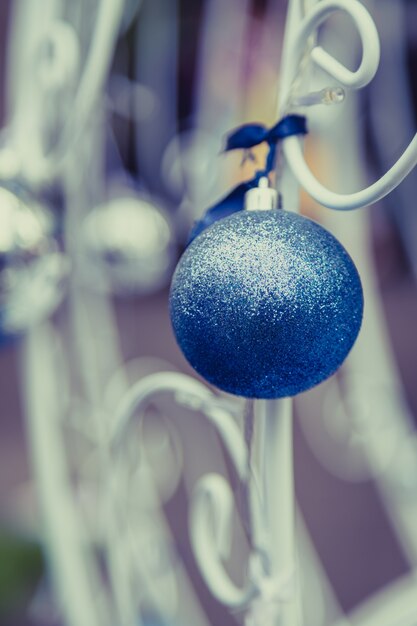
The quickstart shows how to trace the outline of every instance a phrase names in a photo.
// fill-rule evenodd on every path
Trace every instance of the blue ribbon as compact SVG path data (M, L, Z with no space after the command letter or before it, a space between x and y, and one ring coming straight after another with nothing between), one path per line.
M292 114L283 118L270 129L261 124L247 124L237 128L228 135L226 142L225 151L229 151L237 149L244 149L248 150L257 145L263 142L267 142L269 146L269 152L267 158L265 169L265 176L275 168L276 151L277 143L289 136L296 135L303 135L307 134L306 118L300 115Z
M277 143L287 137L294 135L304 135L308 133L305 116L291 114L283 118L270 129L261 124L247 124L239 127L228 135L226 141L225 152L237 149L249 150L260 143L267 142L269 149L264 170L258 171L253 179L240 184L221 200L206 211L203 217L194 224L188 240L187 246L202 232L215 222L243 209L244 205L244 196L249 189L257 187L260 178L269 174L275 167Z
M244 197L247 191L252 188L258 186L259 179L263 172L259 172L253 179L240 184L216 204L207 210L202 218L195 222L187 242L187 246L202 232L211 225L217 221L243 209L244 201Z

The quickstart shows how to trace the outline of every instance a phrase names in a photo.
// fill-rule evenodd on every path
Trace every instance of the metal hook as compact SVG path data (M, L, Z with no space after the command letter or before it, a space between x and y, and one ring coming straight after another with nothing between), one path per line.
M362 58L359 68L353 73L319 46L312 49L311 56L312 61L324 70L342 85L349 89L358 89L368 84L372 79L378 67L380 50L378 34L372 18L363 5L357 0L324 0L315 6L298 26L294 25L294 35L290 41L290 49L287 56L291 64L286 87L291 84L297 72L300 60L304 52L306 40L329 15L339 10L348 13L355 23L362 41ZM288 137L283 142L283 152L289 168L300 185L321 205L340 210L350 210L371 204L383 198L400 184L417 163L417 133L402 155L389 171L372 185L358 192L347 194L339 194L328 189L315 178L305 160L302 145L297 137Z
M294 52L299 59L303 52L306 42L310 36L316 32L317 28L335 12L342 11L348 14L354 22L360 36L362 45L362 56L360 64L357 70L351 71L320 46L314 47L311 52L311 60L341 85L351 89L358 89L367 85L373 78L378 68L380 56L380 46L378 33L374 21L365 7L357 0L324 0L316 5L307 15L301 23L296 37L294 41Z

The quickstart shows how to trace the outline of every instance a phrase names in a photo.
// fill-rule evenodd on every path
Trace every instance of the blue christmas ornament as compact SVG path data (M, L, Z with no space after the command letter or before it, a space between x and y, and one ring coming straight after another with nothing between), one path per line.
M280 210L241 211L217 222L208 228L191 243L180 260L173 278L170 297L170 308L172 323L177 340L186 358L199 374L212 384L229 393L251 398L275 398L291 396L308 389L326 379L338 369L350 350L359 332L363 311L363 294L357 270L344 248L329 232L316 223L299 215Z

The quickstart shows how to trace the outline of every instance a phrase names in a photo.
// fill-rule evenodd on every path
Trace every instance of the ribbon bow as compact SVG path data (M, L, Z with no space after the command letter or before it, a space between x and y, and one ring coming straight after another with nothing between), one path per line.
M269 146L269 151L264 172L264 176L273 170L275 166L276 151L277 143L289 136L303 134L307 134L306 118L300 115L292 114L283 118L270 129L261 124L247 124L239 127L229 134L226 140L225 152L237 149L249 149L266 141Z
M306 118L300 115L292 114L284 117L270 129L261 124L247 124L239 127L228 135L226 141L225 152L237 149L249 150L260 143L267 142L269 149L264 170L258 171L253 179L240 184L215 205L207 210L202 218L195 223L189 236L188 245L202 232L215 222L243 209L245 195L248 190L257 186L261 177L266 176L275 168L277 142L289 136L307 134Z

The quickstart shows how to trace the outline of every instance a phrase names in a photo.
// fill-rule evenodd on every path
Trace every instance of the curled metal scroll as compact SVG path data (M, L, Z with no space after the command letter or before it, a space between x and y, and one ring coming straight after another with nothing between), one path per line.
M190 506L189 519L191 540L196 560L203 576L214 597L227 606L234 609L245 609L258 598L265 598L265 588L274 589L273 598L269 596L265 602L274 602L278 605L288 586L288 580L275 580L268 571L268 564L264 556L267 552L267 534L262 521L262 505L254 471L249 462L247 447L241 431L229 409L229 405L216 396L199 382L183 374L168 372L151 375L136 383L126 395L116 413L111 438L114 446L120 446L133 418L143 411L155 395L168 392L174 395L177 404L200 411L216 430L235 469L238 478L247 490L252 540L252 548L249 558L247 579L243 587L237 586L226 570L225 563L230 555L234 497L228 481L221 474L211 473L202 477L195 487Z
M369 84L378 69L380 50L379 38L373 19L365 7L357 0L324 0L315 4L300 23L294 26L294 32L290 42L287 56L289 67L290 84L296 78L299 62L305 52L307 40L330 15L338 11L342 11L351 17L360 37L362 45L362 56L358 69L352 72L319 46L313 47L310 53L310 59L340 85L347 89L359 89ZM417 133L397 162L377 181L363 190L348 194L340 194L329 190L316 179L305 160L301 143L298 137L288 137L283 143L283 151L289 167L299 184L320 204L334 209L348 210L368 205L379 200L395 189L417 164Z

